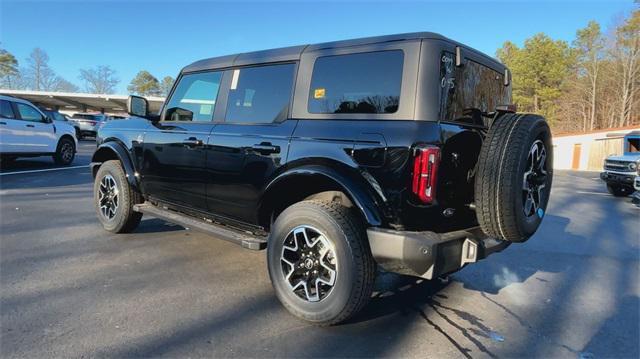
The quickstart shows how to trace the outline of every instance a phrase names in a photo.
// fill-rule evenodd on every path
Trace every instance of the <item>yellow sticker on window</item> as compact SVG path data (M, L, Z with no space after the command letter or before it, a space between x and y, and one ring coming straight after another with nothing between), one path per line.
M318 88L314 90L314 98L317 99L324 98L325 96L325 89L323 88Z

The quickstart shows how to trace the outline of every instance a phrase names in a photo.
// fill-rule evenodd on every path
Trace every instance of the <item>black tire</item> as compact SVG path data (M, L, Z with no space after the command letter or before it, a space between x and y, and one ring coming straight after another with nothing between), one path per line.
M74 161L76 151L75 144L74 140L68 137L64 137L59 140L56 150L56 152L53 156L54 162L59 165L69 165Z
M475 182L475 193L476 215L481 229L489 236L499 239L515 242L524 242L535 233L545 214L551 188L553 172L553 158L550 128L543 117L531 114L505 114L495 119L488 132L480 151ZM537 154L547 153L544 159ZM536 170L531 167L541 167Z
M269 274L278 299L291 313L299 318L320 326L332 325L345 321L361 310L370 299L375 279L375 264L368 243L364 226L353 210L334 202L310 200L297 203L289 207L278 216L271 229L267 252ZM295 293L285 276L285 272L293 268L280 259L285 256L285 243L294 229L299 230L305 226L311 229L311 233L316 229L321 234L326 237L334 250L333 255L327 254L325 260L335 258L335 280L333 286L324 293L315 292L319 300L310 302L308 293L303 300L303 295ZM304 260L300 258L299 264L303 265ZM320 245L301 250L310 250ZM332 265L321 259L326 265ZM305 292L299 289L298 293Z
M635 191L630 187L622 185L617 185L607 184L607 188L608 192L614 196L619 197L626 197Z
M142 217L142 213L136 212L133 209L134 204L140 203L140 195L135 191L131 189L121 164L118 160L111 160L103 163L98 170L94 183L94 205L98 218L105 230L116 233L127 233L133 231L138 225ZM103 181L110 182L112 179L115 184L117 195L117 204L112 211L105 212L101 206L106 201L101 201L101 196L104 200L107 186L105 186Z

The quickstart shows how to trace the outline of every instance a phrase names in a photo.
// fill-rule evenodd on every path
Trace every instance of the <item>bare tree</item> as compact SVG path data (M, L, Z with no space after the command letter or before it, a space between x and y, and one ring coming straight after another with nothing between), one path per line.
M107 94L115 92L115 88L119 82L119 80L116 75L116 71L111 68L112 67L100 65L95 68L87 69L80 69L80 77L85 83L85 88L87 92L94 93Z
M619 26L616 32L616 41L614 46L610 52L616 64L617 74L619 81L618 86L619 99L618 126L624 126L631 123L632 110L637 104L640 88L640 10L636 10L632 15L623 25Z
M59 76L56 76L55 80L55 84L53 89L54 91L65 92L78 92L79 90L78 86L74 84Z
M573 44L577 52L579 66L581 70L578 75L583 77L587 84L584 88L589 106L588 116L589 118L589 130L594 130L596 123L597 101L600 69L604 54L604 39L601 33L599 24L594 21L590 21L586 28L578 30L576 34L576 39Z
M53 70L48 66L49 58L45 51L39 48L35 48L27 59L27 67L25 75L26 79L31 83L31 89L38 91L46 91L53 90L56 81L56 76Z

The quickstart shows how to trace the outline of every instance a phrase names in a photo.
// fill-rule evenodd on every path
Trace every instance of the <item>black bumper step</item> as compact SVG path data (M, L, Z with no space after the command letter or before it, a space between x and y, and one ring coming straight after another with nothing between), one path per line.
M159 207L150 203L146 203L134 205L134 211L138 212L168 221L182 226L188 229L193 229L239 245L245 248L255 250L261 250L266 248L267 240L263 237L258 237L246 232L242 232L226 226L217 224L201 219L193 217L168 209Z
M367 234L374 259L384 269L388 271L431 279L459 270L467 264L476 262L494 253L500 252L511 244L511 242L497 240L486 236L478 227L444 233L438 233L427 231L421 232L399 231L377 228L368 228Z

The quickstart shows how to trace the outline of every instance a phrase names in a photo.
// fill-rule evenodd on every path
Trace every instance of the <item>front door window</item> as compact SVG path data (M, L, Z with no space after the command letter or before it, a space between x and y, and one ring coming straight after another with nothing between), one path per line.
M165 110L164 121L210 121L212 120L221 81L222 72L207 72L203 73L188 74L183 76L172 95Z

